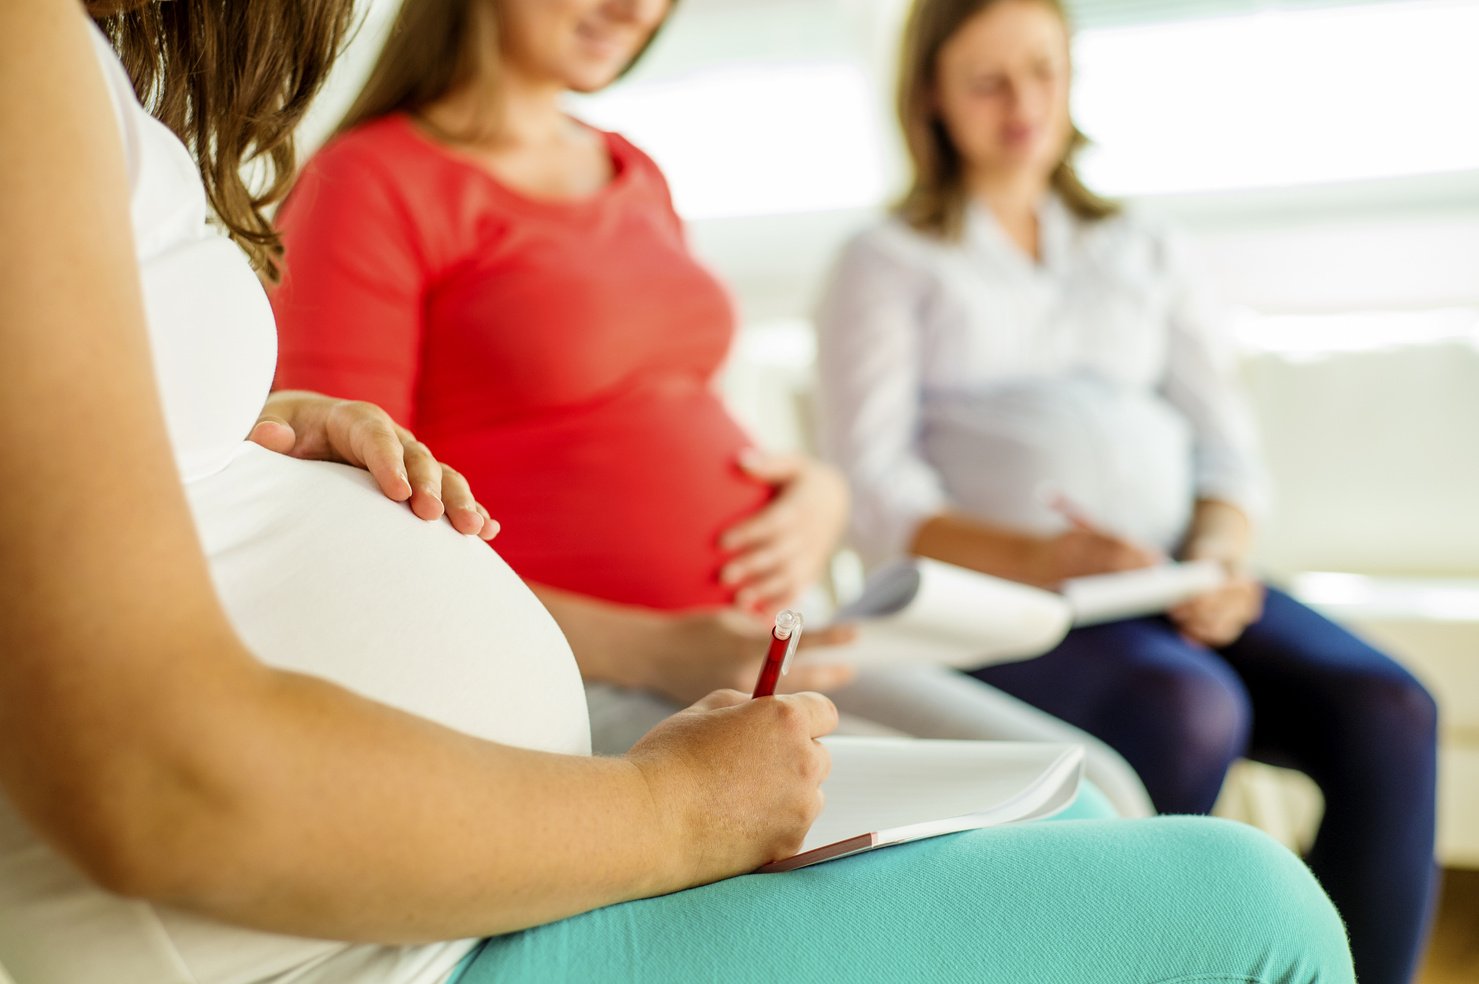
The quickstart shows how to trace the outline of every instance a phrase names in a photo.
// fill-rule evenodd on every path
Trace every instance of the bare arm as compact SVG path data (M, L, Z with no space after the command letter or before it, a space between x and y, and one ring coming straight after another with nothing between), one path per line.
M410 941L498 932L739 872L794 848L815 812L825 754L809 739L830 727L831 704L811 694L693 712L625 759L586 759L531 752L474 740L306 677L270 670L254 660L233 634L215 596L175 473L154 383L129 229L122 153L79 5L72 0L7 0L0 16L0 167L9 182L0 210L0 308L9 372L0 393L0 435L12 452L0 456L0 635L0 787L38 832L106 887L264 929L347 939Z
M957 513L942 513L925 520L917 529L910 547L911 553L1000 577L1030 583L1041 583L1045 572L1039 571L1033 537L990 525Z
M1158 559L1152 551L1091 528L1079 526L1052 537L1038 537L995 526L957 513L944 513L929 518L917 528L910 549L912 554L928 557L996 576L1049 588L1070 577L1148 566Z
M1239 568L1244 564L1251 550L1252 540L1252 524L1245 512L1235 505L1214 499L1201 499L1196 502L1192 520L1182 551L1184 559L1217 559Z

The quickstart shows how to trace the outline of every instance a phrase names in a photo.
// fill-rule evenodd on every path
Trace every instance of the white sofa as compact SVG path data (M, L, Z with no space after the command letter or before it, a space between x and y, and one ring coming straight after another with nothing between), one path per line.
M1406 663L1436 695L1440 709L1439 859L1449 866L1479 867L1479 513L1479 437L1479 315L1474 315L1474 336L1431 340L1366 350L1290 356L1258 355L1244 363L1276 489L1276 508L1261 539L1260 560L1305 600L1356 630ZM1309 816L1308 790L1284 780L1244 797L1270 815Z

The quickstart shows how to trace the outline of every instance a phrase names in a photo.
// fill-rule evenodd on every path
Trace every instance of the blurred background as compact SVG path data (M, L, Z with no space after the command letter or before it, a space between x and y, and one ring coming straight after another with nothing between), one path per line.
M1075 22L1075 117L1092 142L1080 169L1091 188L1172 218L1191 234L1229 307L1275 484L1275 511L1261 533L1260 558L1270 575L1403 657L1439 696L1443 718L1439 854L1450 872L1427 981L1479 981L1479 424L1479 63L1477 0L1067 0ZM570 107L578 117L629 136L665 169L694 247L732 286L744 326L726 382L727 395L767 444L803 446L814 349L808 314L838 246L901 192L904 166L892 112L892 65L908 0L682 0L654 47L627 79ZM1248 767L1230 784L1222 810L1258 823L1297 846L1319 801L1299 777ZM337 120L382 40L398 0L373 0L349 56L307 126L310 147Z

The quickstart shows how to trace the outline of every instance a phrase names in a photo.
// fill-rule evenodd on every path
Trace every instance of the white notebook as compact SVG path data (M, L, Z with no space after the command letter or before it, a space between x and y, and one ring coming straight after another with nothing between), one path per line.
M1135 570L1069 579L1059 588L1070 609L1073 626L1080 626L1163 613L1183 602L1222 585L1229 578L1225 566L1215 561L1206 560L1162 565Z
M834 622L853 624L858 636L852 643L805 650L803 658L814 663L843 662L861 667L923 663L966 669L1038 656L1056 646L1071 628L1160 613L1226 582L1226 568L1214 561L1189 562L1069 579L1056 591L1044 590L926 558L886 564L868 577L860 597L836 611Z
M858 632L855 642L805 652L807 660L846 662L859 667L922 662L965 669L1042 654L1060 642L1070 626L1070 610L1059 594L928 559L892 563L870 574L861 596L835 613L835 622L853 624Z
M1082 773L1084 752L1082 746L1065 744L936 740L901 738L831 737L821 740L831 753L833 767L824 785L825 807L796 855L761 867L760 872L783 872L875 849L965 830L992 827L1051 816L1068 807L1076 797Z

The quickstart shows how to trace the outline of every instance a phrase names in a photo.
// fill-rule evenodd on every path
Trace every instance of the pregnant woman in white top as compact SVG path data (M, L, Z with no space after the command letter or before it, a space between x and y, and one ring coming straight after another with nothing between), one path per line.
M1105 739L1135 767L1161 813L1210 811L1231 762L1246 755L1302 769L1321 785L1327 810L1309 859L1350 923L1358 973L1363 981L1397 984L1413 974L1420 951L1434 868L1435 707L1420 683L1392 660L1278 591L1264 589L1247 570L1251 520L1262 498L1260 464L1216 305L1209 302L1183 247L1153 224L1093 196L1076 179L1071 158L1080 138L1069 117L1069 47L1063 12L1057 0L918 0L905 43L898 106L915 170L913 186L891 217L856 237L842 257L819 313L823 449L848 475L855 501L854 539L873 562L910 552L1037 584L1152 563L1159 554L1220 561L1230 570L1228 584L1159 617L1076 629L1053 651L1034 660L979 669L974 676Z
M430 526L381 494L368 473L342 464L299 460L245 442L268 393L276 350L270 307L238 247L207 224L207 200L195 163L174 135L143 111L117 58L75 1L30 0L4 4L5 172L11 184L4 213L6 380L0 407L17 429L4 479L5 655L0 667L0 963L24 982L293 980L426 981L442 979L480 936L747 870L797 842L816 805L820 757L809 737L827 729L832 708L814 696L676 723L647 759L592 759L580 677L556 625L493 551L443 522ZM218 152L240 144L253 83L268 109L320 44L320 57L336 50L348 4L231 4L254 33L223 23L216 38L264 78L243 81ZM183 3L139 6L144 31L160 18L208 30L212 18ZM697 820L722 822L735 837L681 831ZM345 943L452 940L413 948ZM159 41L135 38L134 54L157 55ZM300 64L267 58L270 43Z
M1277 969L1280 979L1351 981L1338 917L1296 859L1246 828L1202 820L1041 824L987 838L960 836L809 876L731 878L794 850L818 809L833 707L817 694L753 701L722 691L657 727L624 758L591 758L577 669L553 622L493 552L468 536L484 524L453 477L443 489L457 525L423 523L348 464L300 460L247 443L272 376L273 327L260 287L236 246L207 226L207 194L185 148L139 106L119 61L73 0L9 0L0 7L0 159L9 185L0 201L0 313L7 370L0 405L7 454L0 455L0 966L22 984L193 984L555 979L777 979L806 965L845 979L945 976L1003 980L1148 979ZM238 173L251 147L291 168L289 133L346 29L348 4L326 0L197 3L94 2L143 89L180 129L195 133L218 216L261 262L273 242ZM282 402L300 451L371 464L392 496L437 478L419 449L385 455L395 439L374 413L303 397ZM1120 925L1127 913L1173 942L1209 925L1229 927L1225 941L1191 950L1144 940ZM712 928L672 946L673 926L704 926ZM257 437L286 447L287 431L269 424ZM843 896L869 900L866 910L828 904ZM422 487L416 514L440 512ZM1039 931L1044 911L1062 935Z

